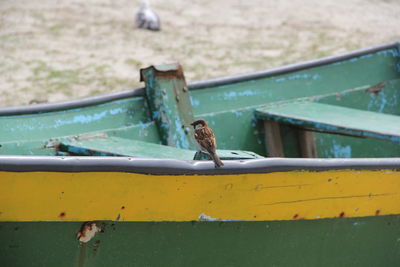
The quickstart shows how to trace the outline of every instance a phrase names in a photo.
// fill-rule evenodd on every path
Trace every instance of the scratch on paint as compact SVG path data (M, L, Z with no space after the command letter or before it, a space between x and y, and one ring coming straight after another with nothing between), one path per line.
M267 186L257 185L255 188L255 190L269 189L272 188L280 188L295 187L308 186L312 184L294 184L292 185L283 185L271 186Z
M386 196L395 195L395 193L384 193L380 194L373 194L359 195L343 196L325 197L317 198L305 199L289 201L271 202L273 203L261 204L262 205L271 205L288 204L304 202L313 201L325 200L336 199L358 198L366 198L377 197Z

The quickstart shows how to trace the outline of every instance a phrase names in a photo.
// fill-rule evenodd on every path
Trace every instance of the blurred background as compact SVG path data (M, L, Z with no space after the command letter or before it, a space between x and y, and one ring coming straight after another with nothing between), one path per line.
M177 0L149 0L151 8L160 16L162 31L156 32L135 28L135 15L142 2L137 0L33 0L0 0L0 107L59 101L130 89L143 86L139 81L139 69L154 64L181 62L188 82L261 70L306 60L318 58L392 41L400 40L400 0L341 0L331 1L309 0L254 0L250 1L230 0L195 0L191 1Z

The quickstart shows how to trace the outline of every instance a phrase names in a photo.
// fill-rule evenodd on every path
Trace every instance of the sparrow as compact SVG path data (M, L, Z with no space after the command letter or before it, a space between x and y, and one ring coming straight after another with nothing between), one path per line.
M208 126L208 125L205 120L199 119L190 124L193 126L194 130L194 135L195 139L199 145L201 150L208 153L211 157L215 164L216 168L220 167L224 165L216 153L216 140L215 136L213 132Z
M161 28L159 16L151 9L147 0L144 0L140 8L136 14L136 25L137 27L154 31L159 31Z

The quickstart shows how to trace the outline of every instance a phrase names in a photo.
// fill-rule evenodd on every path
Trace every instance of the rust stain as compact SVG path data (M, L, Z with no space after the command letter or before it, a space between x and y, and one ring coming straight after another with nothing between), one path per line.
M149 69L154 69L154 73L156 77L159 77L171 79L179 79L184 77L183 69L181 65L179 64L173 64L166 69L162 69L162 68L156 66L152 66L145 68L140 69L140 81L144 81L145 79L144 71L145 72Z
M59 215L60 218L64 218L66 216L66 212L61 212Z
M375 214L376 216L380 215L380 210L376 210Z
M339 215L340 218L344 218L345 216L345 212L341 212Z
M382 82L377 84L373 86L372 86L366 90L369 93L374 93L376 95L381 92L382 89L386 86L385 82Z
M94 243L93 248L93 256L96 256L97 252L99 248L101 240L100 242L100 240L96 240Z
M299 217L298 213L297 215L296 213L293 217L293 219L298 219Z

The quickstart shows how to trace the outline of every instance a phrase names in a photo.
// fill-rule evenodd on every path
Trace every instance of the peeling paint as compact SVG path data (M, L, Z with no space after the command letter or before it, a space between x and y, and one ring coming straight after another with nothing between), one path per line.
M213 218L212 217L207 215L203 213L199 215L198 220L201 221L219 221L219 219Z
M77 233L77 237L80 242L85 243L89 242L96 234L96 233L101 231L101 228L97 226L95 222L87 222L82 225L81 230Z

